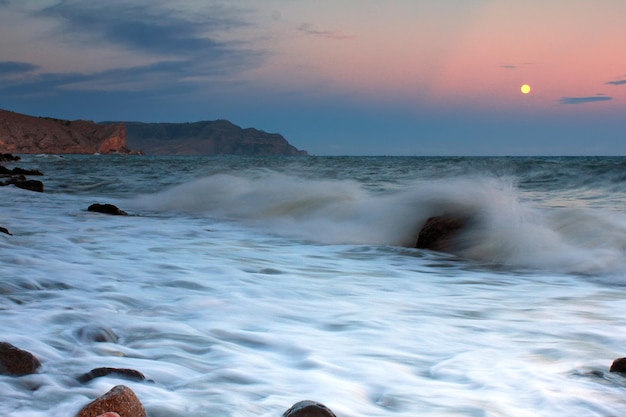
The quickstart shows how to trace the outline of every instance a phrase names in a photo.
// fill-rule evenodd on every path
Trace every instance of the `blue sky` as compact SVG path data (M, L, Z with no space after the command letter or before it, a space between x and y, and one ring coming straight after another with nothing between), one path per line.
M239 125L283 134L294 146L318 155L626 155L626 56L624 52L626 2L617 0L556 0L546 1L480 0L320 0L314 1L262 0L207 1L193 0L109 0L105 2L50 0L0 0L0 108L33 115L70 119L181 122L223 118ZM520 85L531 84L531 94L521 94Z

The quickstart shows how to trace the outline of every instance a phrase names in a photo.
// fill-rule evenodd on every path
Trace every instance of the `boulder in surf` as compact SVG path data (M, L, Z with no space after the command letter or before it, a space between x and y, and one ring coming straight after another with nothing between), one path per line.
M297 403L283 413L283 417L336 417L334 413L330 409L324 405L313 401L308 400L304 400Z
M623 358L618 358L614 360L610 368L610 372L615 372L619 373L624 374L626 375L626 357L621 357Z
M6 342L0 342L0 374L17 376L21 376L35 373L41 365L40 361L31 353L18 348L11 344Z
M109 203L104 204L94 203L88 207L88 211L101 213L113 215L127 215L127 213L116 206L112 204L107 204Z
M146 413L145 408L132 389L123 385L119 385L114 387L108 392L102 396L96 399L84 407L77 415L77 417L96 417L108 413L113 412L117 413L121 416L146 417Z
M454 240L462 230L468 224L468 218L446 214L431 217L426 220L419 233L415 248L426 249L442 252L450 252L454 250Z

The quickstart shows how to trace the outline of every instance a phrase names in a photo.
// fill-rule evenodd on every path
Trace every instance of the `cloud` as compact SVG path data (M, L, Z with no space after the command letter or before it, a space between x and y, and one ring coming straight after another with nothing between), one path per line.
M31 63L10 61L0 61L0 75L5 74L16 74L20 73L29 72L36 70L40 67ZM0 5L2 1L0 0Z
M337 40L352 39L356 36L344 34L336 31L315 29L313 25L309 23L304 23L298 27L298 31L299 31L307 35L315 36L320 37Z
M528 66L533 65L532 62L521 62L523 63L513 64L504 64L500 65L500 68L507 69L516 69Z
M164 0L149 0L92 2L69 0L49 0L44 6L32 7L23 2L22 12L32 19L42 18L55 23L49 34L50 41L71 48L77 54L86 49L97 51L100 47L107 51L120 51L122 56L129 56L128 51L137 56L136 61L131 57L116 68L83 72L78 72L69 66L67 71L45 72L45 68L28 62L0 61L0 76L13 78L11 83L0 83L0 93L14 97L65 91L155 92L191 91L225 85L234 74L259 67L264 61L267 52L251 46L253 40L246 40L238 29L253 26L247 21L250 11L229 6L208 5L204 2L192 3L172 2ZM6 0L0 0L0 5L7 4Z
M244 26L245 22L228 9L218 8L204 8L194 13L186 13L167 6L167 2L118 2L114 1L100 2L84 2L63 1L45 9L40 12L45 17L57 19L61 24L61 32L69 38L81 42L96 42L117 44L140 52L156 54L170 54L179 55L189 53L203 54L216 57L222 57L232 52L235 47L232 43L216 40L215 33L234 28Z
M608 101L613 99L612 97L603 95L595 95L597 96L579 97L564 97L559 100L559 104L581 104L597 102Z
M623 80L618 80L606 82L605 84L610 85L625 85L626 83L626 79L621 79Z

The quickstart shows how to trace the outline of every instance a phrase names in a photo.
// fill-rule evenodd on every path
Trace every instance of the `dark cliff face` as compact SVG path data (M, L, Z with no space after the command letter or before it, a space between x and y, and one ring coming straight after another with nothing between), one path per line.
M35 117L4 110L0 110L0 151L6 153L28 154L35 153L67 154L116 153L128 153L130 149L126 148L126 131L123 123L103 125L89 121L79 120L73 121L42 117Z
M128 146L147 154L192 155L280 155L286 156L307 155L307 151L302 151L289 144L282 135L269 133L251 128L243 129L225 120L205 121L189 123L152 123L126 122Z

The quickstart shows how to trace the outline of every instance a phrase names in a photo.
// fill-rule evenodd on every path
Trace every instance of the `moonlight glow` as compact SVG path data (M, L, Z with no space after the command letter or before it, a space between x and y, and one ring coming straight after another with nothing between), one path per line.
M529 94L531 90L531 89L530 85L526 84L523 84L520 89L523 94Z

